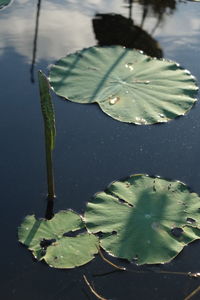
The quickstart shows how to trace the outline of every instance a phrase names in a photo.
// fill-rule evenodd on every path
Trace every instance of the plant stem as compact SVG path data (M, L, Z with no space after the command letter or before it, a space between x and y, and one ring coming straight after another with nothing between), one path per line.
M55 146L55 137L56 133L55 124L55 117L53 105L51 100L51 96L49 90L49 84L48 80L44 74L40 71L38 73L39 84L41 103L41 110L43 115L44 125L45 140L46 162L47 177L48 193L48 200L53 200L55 197L54 176L53 169L52 153Z
M200 286L198 286L195 290L186 297L185 296L184 300L189 300L190 299L200 291Z
M48 200L53 200L55 197L55 190L54 179L53 164L52 155L52 151L49 145L49 140L50 136L48 131L48 127L47 129L45 125L45 141L46 159L46 164L47 176L48 194Z
M103 260L115 268L122 271L126 271L126 268L124 267L119 266L113 263L103 256L103 254L99 246L98 250L100 255Z
M84 280L87 285L92 293L99 299L102 300L109 300L105 298L98 294L91 285L87 279L85 275L83 275Z

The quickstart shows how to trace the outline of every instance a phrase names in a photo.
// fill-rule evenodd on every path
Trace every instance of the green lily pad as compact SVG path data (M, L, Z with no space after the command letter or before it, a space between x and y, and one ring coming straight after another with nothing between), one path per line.
M4 7L9 5L12 1L13 0L0 0L0 9L4 8Z
M72 268L86 264L93 259L95 254L98 253L98 238L92 234L86 233L78 234L73 237L66 236L71 232L86 228L80 216L76 213L70 210L66 211L61 211L54 216L51 220L40 219L36 219L34 215L28 216L25 218L18 231L19 241L28 247L32 252L35 258L39 260L44 259L51 267L58 268Z
M136 50L127 49L120 46L114 46L110 47L92 47L69 55L61 59L54 65L51 68L49 76L50 84L57 95L61 96L72 101L82 103L90 103L97 102L103 111L111 117L120 121L138 124L149 124L165 122L178 116L183 115L191 108L196 100L197 91L198 89L194 78L189 71L182 69L177 63L165 60L161 60L147 56Z
M130 260L135 259L137 264L147 264L164 263L173 259L182 250L184 246L193 241L200 238L200 198L196 193L191 193L188 187L184 184L178 181L172 181L146 175L132 175L127 180L114 182L103 192L98 193L91 202L87 204L84 220L90 233L101 233L100 238L100 246L113 256Z

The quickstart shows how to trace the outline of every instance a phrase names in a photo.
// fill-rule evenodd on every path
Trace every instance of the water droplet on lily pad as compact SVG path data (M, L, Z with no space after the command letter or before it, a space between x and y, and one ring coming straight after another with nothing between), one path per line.
M116 104L120 99L119 97L114 97L109 99L109 103L112 105Z
M124 66L127 68L129 68L129 70L133 71L134 70L133 65L133 63L128 63Z
M164 114L159 113L159 117L164 118L165 118Z

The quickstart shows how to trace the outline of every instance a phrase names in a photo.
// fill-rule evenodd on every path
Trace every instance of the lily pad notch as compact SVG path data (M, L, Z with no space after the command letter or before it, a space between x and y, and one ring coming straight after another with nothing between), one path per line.
M71 101L84 104L96 102L106 114L119 121L143 125L166 122L179 116L186 114L192 107L196 101L198 87L195 79L188 70L183 69L180 65L175 62L167 60L153 58L143 54L141 51L129 49L119 46L112 46L108 47L91 47L77 52L60 59L56 64L51 67L49 75L50 85L57 95Z
M150 264L165 263L170 261L178 255L185 246L195 240L200 238L200 198L196 193L191 193L188 187L184 184L178 181L173 181L141 174L143 175L132 175L127 180L114 182L103 192L98 193L87 205L84 219L89 232L95 234L100 234L100 246L111 255L119 258L123 258L130 261L135 260L138 265L143 264Z
M42 219L38 219L33 215L27 216L19 228L18 233L19 241L26 246L32 252L34 257L38 260L43 260L51 267L64 269L77 267L85 264L92 260L97 252L98 254L99 242L98 237L90 233L86 232L82 218L78 214L71 210L57 212L51 220ZM79 232L81 229L82 233ZM73 234L73 236L69 235Z

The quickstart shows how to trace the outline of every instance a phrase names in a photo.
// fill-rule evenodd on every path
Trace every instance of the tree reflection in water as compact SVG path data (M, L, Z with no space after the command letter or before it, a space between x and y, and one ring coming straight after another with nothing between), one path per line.
M159 58L163 57L163 53L158 43L150 34L145 31L140 27L136 25L134 25L134 21L131 19L118 14L97 14L93 20L93 26L96 38L98 41L98 45L101 46L122 45L128 48L135 48L143 51L147 54L151 56Z
M152 36L155 31L163 20L165 15L171 14L175 11L178 2L182 2L182 0L123 0L128 4L127 7L129 10L129 14L128 18L118 14L97 14L93 20L93 26L95 35L99 46L121 45L130 48L135 48L143 51L147 54L154 57L161 58L163 57L163 52L158 43ZM139 25L135 25L134 21L132 17L134 8L133 4L137 3L142 6L142 10L141 21ZM156 24L151 30L151 34L144 30L143 27L146 19L149 15L153 15L156 19Z
M154 33L156 29L163 20L164 16L167 15L171 14L176 10L178 1L179 2L184 2L181 0L124 0L127 4L128 2L129 11L129 15L132 14L133 4L136 3L140 4L143 8L143 10L141 22L140 26L143 27L145 20L146 19L148 15L153 15L156 17L157 21L152 33Z

